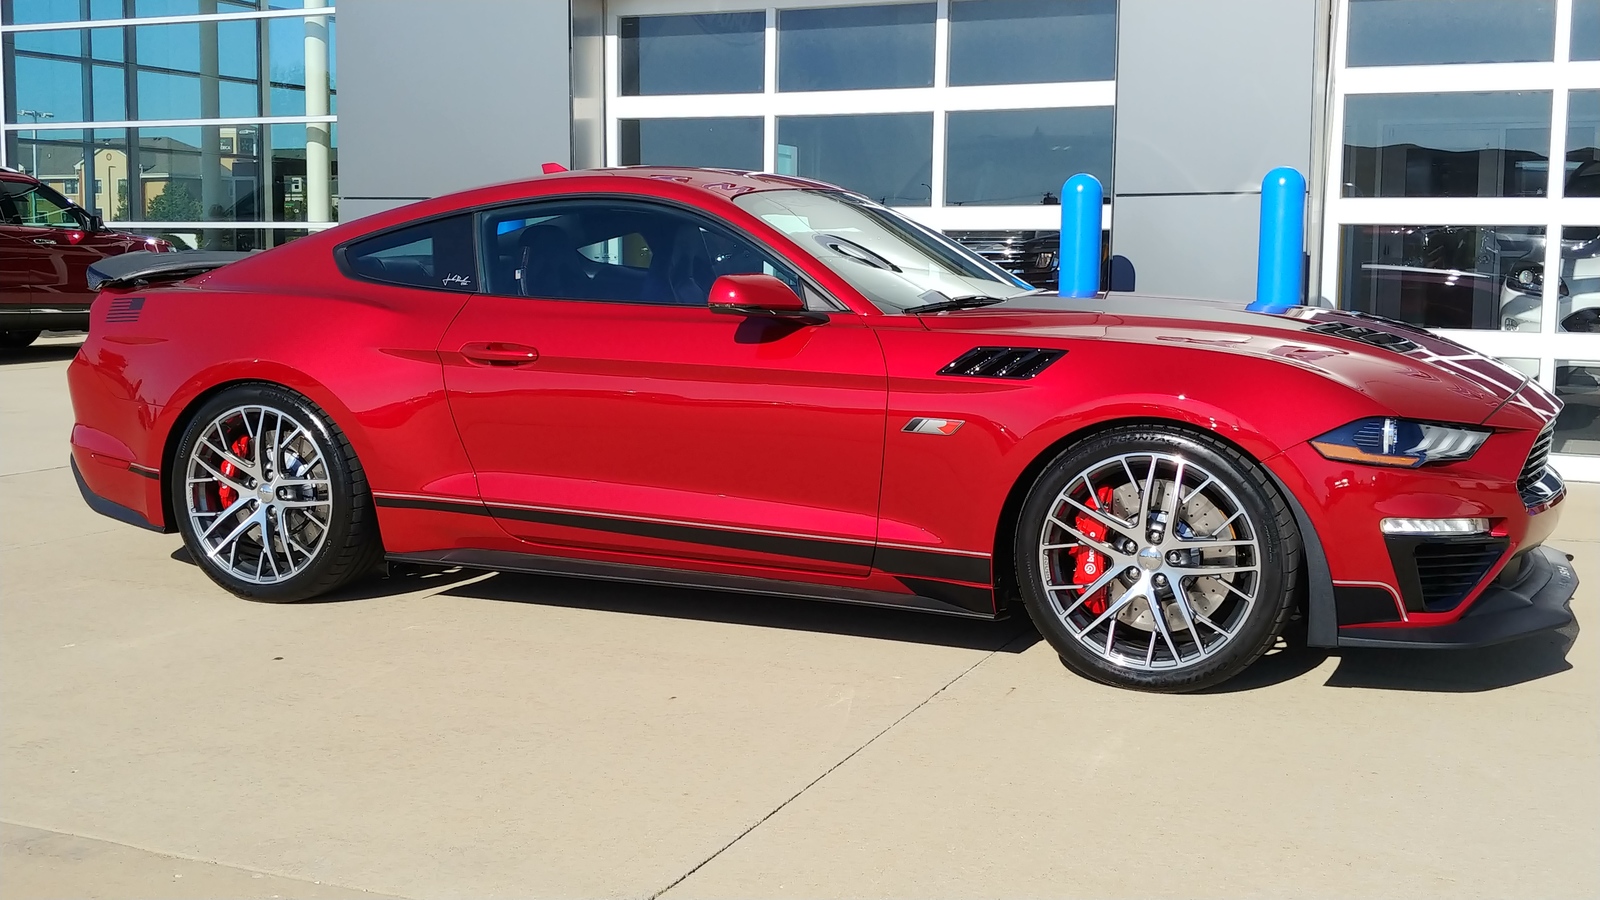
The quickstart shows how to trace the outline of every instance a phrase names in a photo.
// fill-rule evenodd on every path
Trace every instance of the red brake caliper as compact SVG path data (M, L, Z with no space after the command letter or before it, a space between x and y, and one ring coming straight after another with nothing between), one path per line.
M225 510L233 504L237 498L237 492L232 488L226 485L219 485L217 490L221 508ZM249 457L249 436L240 436L230 447L235 456L242 459ZM239 470L229 460L225 459L220 464L219 469L223 475L229 478L235 478Z
M1069 551L1075 565L1073 584L1089 585L1103 574L1108 561L1105 555L1086 546L1077 546ZM1074 526L1085 535L1097 541L1105 541L1107 528L1097 520L1086 513L1081 512L1075 517ZM1107 608L1107 588L1102 588L1084 601L1083 606L1090 614L1098 616ZM1109 510L1112 497L1112 488L1103 485L1089 501L1095 510Z

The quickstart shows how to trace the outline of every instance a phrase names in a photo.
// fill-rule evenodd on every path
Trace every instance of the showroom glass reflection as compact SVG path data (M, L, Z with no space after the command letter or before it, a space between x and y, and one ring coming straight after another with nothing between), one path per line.
M915 207L933 203L935 177L943 177L947 205L1007 206L1057 203L1063 172L1089 171L1110 184L1111 107L948 112L945 173L934 173L934 112L907 110L775 117L775 171L838 183L891 205ZM1114 77L1116 0L954 0L949 7L948 85L964 86L1111 81ZM935 88L937 3L777 10L775 93ZM619 22L619 90L622 96L755 93L764 90L765 16L762 12L623 17ZM764 120L752 117L620 118L617 162L624 164L694 164L763 169Z
M112 222L139 222L144 231L161 231L158 221L197 221L258 224L304 222L308 216L307 141L328 133L332 174L322 193L337 197L336 127L329 125L243 123L169 126L168 121L306 116L304 81L307 19L288 17L16 32L8 34L14 75L5 119L9 126L76 122L163 121L163 126L101 129L9 128L6 133L7 159L30 169L37 153L39 177ZM81 21L86 6L91 19L197 14L200 2L55 2L51 0L8 0L3 9L6 24ZM306 231L281 227L174 230L179 244L248 249L282 242ZM335 20L327 16L326 39L329 52L329 112L336 115ZM206 3L203 11L239 12L267 4ZM275 2L269 8L304 8Z
M1438 198L1543 199L1559 189L1567 197L1593 196L1600 185L1600 91L1566 91L1565 157L1553 166L1550 158L1558 87L1510 91L1399 90L1409 69L1396 67L1392 93L1348 93L1343 102L1342 161L1339 198L1412 198L1423 204ZM1576 312L1567 281L1578 257L1588 252L1587 229L1566 227L1560 245L1563 273L1552 281L1559 296L1553 322L1545 312L1546 227L1465 225L1430 217L1412 225L1365 225L1343 218L1337 228L1339 305L1439 328L1525 332L1598 330ZM1559 5L1553 0L1348 0L1347 66L1444 67L1460 64L1554 62ZM1600 56L1600 0L1575 0L1570 53L1574 59Z

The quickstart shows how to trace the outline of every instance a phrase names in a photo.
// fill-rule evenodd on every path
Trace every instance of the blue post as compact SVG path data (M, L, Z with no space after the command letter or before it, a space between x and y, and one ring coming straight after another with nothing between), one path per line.
M1279 312L1302 303L1306 197L1307 187L1305 178L1294 168L1278 167L1269 172L1263 180L1260 205L1261 212L1256 299L1248 308L1253 311Z
M1103 187L1093 175L1080 173L1073 176L1064 183L1061 199L1062 224L1059 257L1059 296L1078 298L1096 297L1100 290Z

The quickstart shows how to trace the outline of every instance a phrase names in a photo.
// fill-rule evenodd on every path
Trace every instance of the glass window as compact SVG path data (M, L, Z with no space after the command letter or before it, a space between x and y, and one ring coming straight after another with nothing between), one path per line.
M470 215L458 215L418 224L355 242L343 250L344 259L355 276L362 279L429 289L469 292L476 291L477 276Z
M1110 80L1115 78L1116 22L1117 0L953 0L950 6L949 85L978 85Z
M1351 95L1346 100L1343 195L1347 197L1507 197L1544 195L1547 184L1551 113L1550 92L1516 92Z
M815 190L756 191L734 197L735 204L780 231L851 284L884 312L899 313L919 306L962 298L1007 298L1031 291L1029 287L958 243L887 208L848 194Z
M555 201L491 212L483 217L484 264L492 293L509 296L693 306L705 306L715 278L728 274L775 274L800 292L801 282L795 274L746 241L689 213L650 204L622 202L567 202Z
M811 178L848 188L890 206L926 206L931 203L933 118L931 113L903 113L823 116L781 117L777 120L777 173Z
M936 4L921 4L782 10L778 12L778 91L809 91L915 87L933 86Z
M337 221L337 190L338 160L336 130L330 129L328 135L329 180L319 183L309 178L307 153L308 143L315 144L322 140L322 132L318 125L287 124L270 126L268 130L269 143L265 153L270 156L272 181L270 217L272 221L307 221L313 219L312 210L327 205L329 221ZM253 145L256 135L253 131L241 136L242 152L254 153Z
M1350 0L1347 65L1359 66L1550 61L1554 58L1555 0Z
M1563 231L1560 280L1557 285L1557 331L1600 334L1600 225L1590 226L1567 226Z
M15 82L6 84L15 90L15 107L8 105L7 114L15 112L15 118L9 115L6 119L23 125L51 119L66 122L84 121L82 78L83 67L80 62L28 56L19 53L14 56Z
M1585 91L1574 91L1569 94L1569 108L1566 167L1565 197L1600 198L1600 90Z
M1571 37L1570 58L1574 60L1600 60L1600 0L1574 0Z
M1340 307L1397 319L1430 328L1540 330L1542 318L1537 283L1542 283L1542 269L1545 229L1539 227L1414 226L1379 226L1345 225L1341 227Z
M760 118L712 118L620 119L620 161L622 165L695 166L755 170L763 169L764 120Z
M1058 205L1061 186L1068 174L1086 172L1098 178L1109 194L1111 183L1113 109L1109 107L952 112L947 119L946 205Z
M1566 403L1556 421L1552 452L1564 454L1600 455L1600 361L1556 360L1555 375L1555 394Z
M752 12L662 16L625 17L619 23L619 43L621 94L629 96L710 93L738 93L761 92L764 88L764 68L765 12Z
M34 227L81 228L84 223L71 209L71 204L51 187L24 182L0 181L10 199L14 212L18 216L17 224Z
M112 221L117 210L116 195L104 194L104 181L110 174L118 172L126 179L126 132L120 129L102 130L87 133L79 130L45 130L37 133L37 140L32 132L12 132L7 135L7 157L30 171L37 168L40 180L79 205ZM125 206L121 220L128 220Z
M307 114L305 90L305 40L308 30L307 19L293 17L263 20L266 32L264 36L270 82L270 116L299 116ZM337 23L333 17L327 17L326 35L329 101L329 112L337 114Z

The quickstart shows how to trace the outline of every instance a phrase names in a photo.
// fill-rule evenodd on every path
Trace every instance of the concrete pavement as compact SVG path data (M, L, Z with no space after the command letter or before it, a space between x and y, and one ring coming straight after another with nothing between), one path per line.
M71 416L62 375L71 344L0 358L0 896L23 897L895 897L1594 896L1600 893L1600 688L1593 640L1566 633L1466 654L1278 651L1220 693L1169 698L1120 692L1071 676L1025 622L974 623L896 612L671 589L460 572L368 582L331 602L275 607L230 598L183 559L179 538L133 530L84 508L64 461ZM1575 486L1554 544L1574 556L1583 585L1573 607L1583 623L1600 612L1600 488Z

